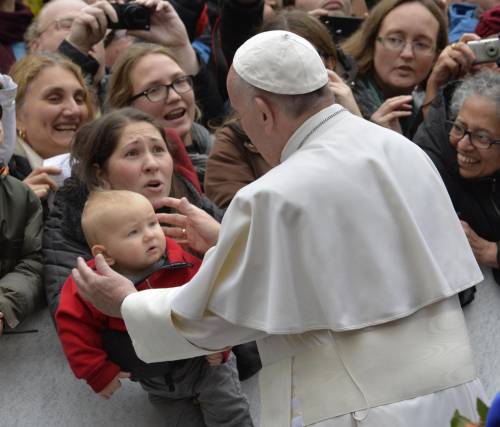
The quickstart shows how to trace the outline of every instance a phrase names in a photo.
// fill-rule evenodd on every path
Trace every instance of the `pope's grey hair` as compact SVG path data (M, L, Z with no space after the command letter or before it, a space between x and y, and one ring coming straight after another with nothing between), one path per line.
M500 117L500 73L490 70L484 70L465 79L455 91L452 97L450 105L450 110L453 118L457 116L464 102L469 98L473 96L480 96L489 100L495 103L497 115Z
M319 104L325 102L325 100L333 100L328 84L310 93L295 95L290 95L278 94L263 90L248 83L235 73L238 81L238 89L249 99L257 97L261 97L275 105L279 105L280 109L293 118L301 117L309 111L313 111Z

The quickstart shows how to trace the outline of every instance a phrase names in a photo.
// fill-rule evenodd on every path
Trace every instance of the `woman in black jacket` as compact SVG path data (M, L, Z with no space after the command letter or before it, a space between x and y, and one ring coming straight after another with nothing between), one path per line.
M427 118L416 134L414 140L432 159L443 179L477 260L481 264L491 267L496 281L500 283L499 257L500 231L500 194L497 181L500 177L500 72L484 71L458 83L454 83L447 86L433 105Z

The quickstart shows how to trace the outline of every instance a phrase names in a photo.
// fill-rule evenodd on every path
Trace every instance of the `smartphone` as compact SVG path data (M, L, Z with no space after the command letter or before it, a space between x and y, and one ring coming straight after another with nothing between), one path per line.
M363 18L355 17L326 16L325 16L320 16L319 18L321 22L325 25L336 42L342 41L347 38L357 30L360 26L363 21Z
M493 62L500 62L500 37L496 38L492 38L479 40L475 41L470 41L466 43L473 51L476 57L474 64L479 64Z

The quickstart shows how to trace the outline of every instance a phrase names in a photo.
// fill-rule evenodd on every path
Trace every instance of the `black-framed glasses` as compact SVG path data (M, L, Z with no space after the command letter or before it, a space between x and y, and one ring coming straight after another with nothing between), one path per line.
M169 92L171 88L179 95L187 92L193 89L193 81L192 76L187 75L176 78L171 84L167 85L162 84L156 85L140 93L133 96L129 99L129 102L132 102L140 97L145 96L150 102L155 103L160 102L168 98Z
M400 52L404 50L409 42L415 55L421 55L426 56L433 55L435 51L435 47L433 44L423 41L416 40L412 41L408 41L403 38L394 36L389 36L385 37L379 36L375 39L382 44L386 49L391 50L396 52Z
M465 126L458 122L446 121L450 128L449 135L452 137L457 139L457 141L465 137L465 136L469 136L471 144L480 149L489 149L492 145L496 144L500 144L500 139L495 139L491 137L487 134L479 131L477 132L468 130Z

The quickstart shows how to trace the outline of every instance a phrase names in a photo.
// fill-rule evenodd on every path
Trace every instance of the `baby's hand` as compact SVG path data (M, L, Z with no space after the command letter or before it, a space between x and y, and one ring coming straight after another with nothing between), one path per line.
M4 316L2 312L0 312L0 335L1 337L3 333L4 321L3 323L3 318Z
M215 366L220 365L223 361L223 354L224 353L221 352L212 354L206 356L206 359L209 365L211 366Z
M121 383L120 379L123 378L130 378L130 373L124 372L119 372L105 388L99 392L100 396L106 399L109 399L115 391L121 387Z

